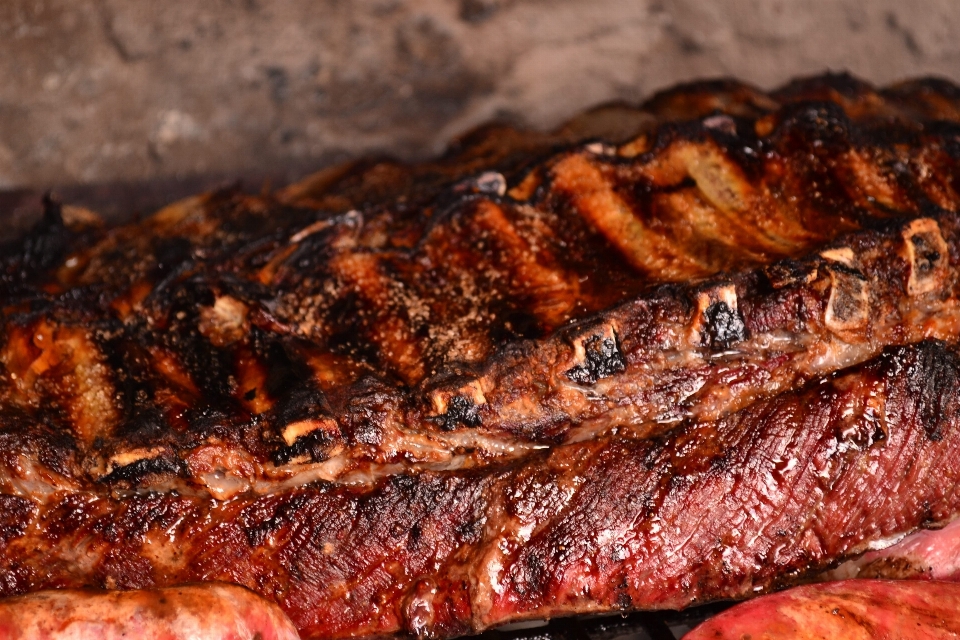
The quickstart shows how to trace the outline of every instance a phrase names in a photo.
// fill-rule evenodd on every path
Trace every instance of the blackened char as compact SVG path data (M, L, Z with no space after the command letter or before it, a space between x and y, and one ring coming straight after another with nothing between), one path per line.
M0 594L13 595L51 586L133 588L218 579L239 582L279 602L308 638L401 634L452 636L527 617L670 607L749 595L805 577L917 527L943 524L956 514L960 234L959 93L940 81L919 80L879 90L842 74L797 82L769 95L733 81L686 86L658 95L641 108L603 107L545 135L491 126L461 139L443 159L416 165L367 160L324 171L279 193L251 196L227 189L176 203L140 222L106 228L50 202L45 220L0 260Z

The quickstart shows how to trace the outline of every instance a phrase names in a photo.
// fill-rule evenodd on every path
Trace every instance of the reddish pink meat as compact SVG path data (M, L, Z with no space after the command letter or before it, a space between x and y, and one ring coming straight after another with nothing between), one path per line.
M851 580L825 584L803 586L743 603L707 621L685 636L684 640L729 640L881 639L911 640L916 639L956 638L960 632L960 584L934 581Z

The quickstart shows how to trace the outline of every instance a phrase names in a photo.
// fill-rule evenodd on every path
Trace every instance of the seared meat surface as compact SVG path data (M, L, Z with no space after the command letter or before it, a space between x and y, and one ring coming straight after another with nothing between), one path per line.
M451 637L513 620L579 613L681 607L713 599L748 597L827 569L835 562L922 526L950 519L960 507L960 356L939 342L892 348L869 363L755 404L717 421L684 424L658 437L636 438L614 435L559 446L505 463L465 470L398 473L370 485L312 483L219 501L203 493L61 490L43 498L5 497L4 583L12 590L78 586L93 583L120 589L211 580L243 584L278 602L305 637L374 636L402 631Z
M50 203L44 222L3 254L0 368L0 594L56 587L140 588L201 580L237 581L279 602L307 638L409 632L452 637L515 619L587 612L682 606L714 599L746 596L807 576L918 527L951 520L957 512L958 272L960 265L960 89L939 81L917 81L878 91L844 75L797 82L769 95L732 82L691 85L657 96L641 109L602 108L551 134L523 134L494 126L467 137L441 161L413 166L374 160L325 171L276 195L251 196L228 190L177 203L144 221L106 229L84 212Z

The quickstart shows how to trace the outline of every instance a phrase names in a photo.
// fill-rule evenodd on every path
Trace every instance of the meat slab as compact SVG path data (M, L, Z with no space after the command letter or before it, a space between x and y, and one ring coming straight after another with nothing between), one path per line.
M448 638L519 620L574 614L680 607L720 599L743 598L814 577L922 527L944 525L960 514L958 404L960 313L960 88L930 79L877 90L844 75L799 81L769 95L733 82L696 84L661 94L639 109L608 106L548 134L525 134L493 126L464 138L440 161L412 166L371 160L325 171L279 193L252 197L231 189L177 203L140 222L107 228L90 212L51 202L35 230L3 249L0 297L0 595L54 588L140 589L216 580L241 584L278 603L306 638L411 634Z

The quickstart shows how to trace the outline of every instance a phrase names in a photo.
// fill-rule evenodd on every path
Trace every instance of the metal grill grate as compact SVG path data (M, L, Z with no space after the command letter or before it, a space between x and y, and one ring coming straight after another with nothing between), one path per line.
M580 617L554 619L548 622L523 623L483 633L478 638L482 640L677 640L700 623L730 607L733 603L718 603L692 608L685 611L639 612L634 614L584 618Z

